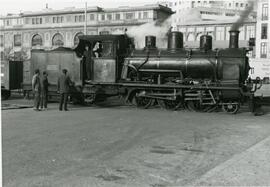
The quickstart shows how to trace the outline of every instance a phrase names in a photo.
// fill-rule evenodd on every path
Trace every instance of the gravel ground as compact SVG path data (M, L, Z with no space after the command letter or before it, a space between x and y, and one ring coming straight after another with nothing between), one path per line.
M152 186L156 187L167 186L202 185L270 185L270 178L269 169L261 170L270 166L268 139L270 132L270 109L266 108L267 114L263 116L254 116L242 109L238 115L229 115L221 112L215 113L197 113L185 111L167 111L155 108L145 110L127 106L120 106L116 104L107 104L101 107L73 107L67 112L58 112L56 104L50 104L48 111L35 112L31 109L2 110L3 158L3 186L109 186ZM246 174L249 170L265 171ZM231 177L232 170L238 174ZM251 162L255 168L248 167Z

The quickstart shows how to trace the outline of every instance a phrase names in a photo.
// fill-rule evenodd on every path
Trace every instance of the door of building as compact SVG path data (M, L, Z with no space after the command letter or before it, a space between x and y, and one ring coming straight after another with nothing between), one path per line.
M9 61L9 89L12 90L17 89L21 89L21 87L23 80L23 62L21 61Z

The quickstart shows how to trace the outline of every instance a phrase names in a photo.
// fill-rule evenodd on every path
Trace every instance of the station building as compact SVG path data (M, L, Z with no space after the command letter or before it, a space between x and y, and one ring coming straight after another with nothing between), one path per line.
M199 0L163 0L165 1L160 1L160 3L172 9L176 13L171 17L173 17L172 24L175 30L178 24L188 23L196 21L220 21L236 19L241 15L243 11L245 11L247 7L252 6L254 7L254 10L256 10L256 5L255 1L239 0L238 1L230 0L225 1L219 0L212 1L210 0L203 0L205 1ZM256 12L252 11L249 15L249 19L256 19Z
M41 49L50 50L61 46L73 48L78 44L78 36L84 34L94 35L105 34L123 34L126 29L156 20L165 19L169 17L173 13L170 8L157 4L149 5L133 7L104 8L98 7L87 7L86 9L74 8L67 8L60 10L54 10L47 8L41 11L29 12L23 12L17 15L9 14L0 18L0 41L1 63L1 83L6 82L5 79L9 79L9 82L12 81L10 71L8 71L6 67L17 62L23 62L30 59L30 51L33 49ZM16 75L21 74L15 72ZM14 69L19 69L15 67Z
M181 24L177 25L177 30L181 31L184 35L184 39L186 47L193 48L197 48L199 47L200 37L203 35L208 35L212 36L213 42L213 49L218 48L228 48L229 44L229 30L230 32L232 26L235 22L237 20L228 20L222 21L216 20L218 21L206 21L194 22L187 24ZM240 27L239 32L240 30L239 37L239 47L244 47L248 48L250 39L255 38L256 34L256 20L254 19L246 19L244 22L242 27ZM255 48L249 52L249 57L254 58L255 58Z
M257 29L256 36L256 58L252 61L252 65L254 68L254 76L258 76L261 78L265 78L267 83L269 81L270 75L270 32L269 28L270 24L270 20L269 18L270 12L269 8L270 0L259 0L258 3L257 10L257 14L258 14L257 18L256 31Z

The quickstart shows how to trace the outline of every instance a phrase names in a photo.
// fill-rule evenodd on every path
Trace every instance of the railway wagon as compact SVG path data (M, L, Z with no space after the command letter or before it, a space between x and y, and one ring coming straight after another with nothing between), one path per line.
M58 78L63 68L64 69L68 69L70 75L73 81L78 89L81 84L80 69L80 58L77 57L73 50L66 48L61 47L54 50L49 51L41 50L31 50L31 57L30 61L24 61L24 71L23 88L24 92L28 95L31 93L32 89L31 83L34 73L35 69L39 69L42 77L42 72L46 71L48 73L49 89L49 96L57 96L57 84Z
M48 74L49 88L49 96L57 96L57 81L63 69L67 69L70 77L74 84L71 88L71 95L73 99L75 98L81 102L86 98L93 98L92 90L85 81L86 77L86 71L85 59L83 55L86 45L90 46L94 46L97 42L101 43L101 51L99 57L92 57L91 80L92 82L115 83L121 75L121 69L124 62L124 58L127 53L128 48L127 37L126 35L108 35L103 36L99 35L93 36L80 36L80 42L75 49L65 48L61 47L56 49L47 51L45 50L31 50L31 59L24 62L24 69L23 90L28 95L32 92L31 81L35 69L39 69L41 73L45 70Z
M1 99L4 100L9 98L11 94L11 91L15 90L20 91L22 87L23 77L23 61L22 63L21 59L11 59L13 60L2 61L1 64Z

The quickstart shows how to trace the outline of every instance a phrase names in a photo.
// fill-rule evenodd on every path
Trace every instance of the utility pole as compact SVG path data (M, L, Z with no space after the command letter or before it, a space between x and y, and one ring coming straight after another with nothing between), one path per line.
M84 29L84 34L87 35L87 2L85 2L85 16Z

